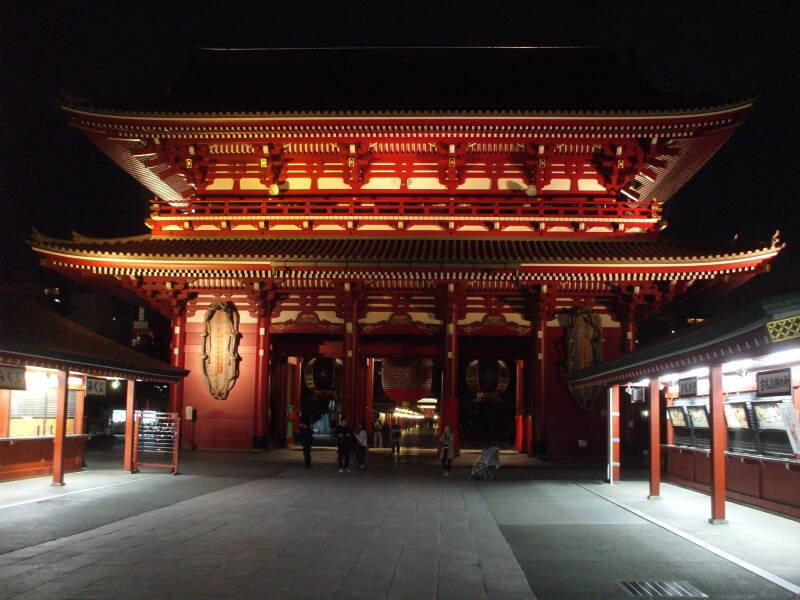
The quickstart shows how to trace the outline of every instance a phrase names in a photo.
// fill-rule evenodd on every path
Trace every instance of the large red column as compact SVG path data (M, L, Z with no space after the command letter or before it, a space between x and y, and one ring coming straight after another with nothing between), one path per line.
M448 296L443 323L444 327L443 372L443 394L440 418L440 428L449 425L454 436L456 453L460 450L460 445L458 403L458 305L456 300L453 296L454 292L454 284L448 284Z
M373 393L374 389L375 363L375 358L366 358L366 368L364 394L364 409L363 418L366 424L369 433L374 433L373 428L375 417L373 413L374 401Z
M289 367L289 372L290 376L289 383L289 388L287 392L288 401L287 406L287 430L287 440L286 438L287 445L294 443L294 437L297 431L298 421L298 417L300 413L300 404L302 389L302 357L294 357Z
M69 371L59 371L57 375L58 380L58 384L56 404L56 419L53 444L53 452L52 485L59 486L64 486L64 450L66 434L66 420L68 401L68 387Z
M525 412L525 387L524 383L525 377L524 360L516 360L515 365L515 383L516 387L515 392L515 437L514 448L518 451L522 451L525 446L525 428L524 424Z
M620 480L621 476L620 426L620 391L618 385L609 386L608 393L608 428L609 442L607 476L608 482L612 484Z
M171 354L170 361L172 365L182 369L185 365L186 317L184 313L172 317L171 322L172 335L170 349ZM180 379L177 383L170 384L169 393L169 412L176 413L182 413L183 409L183 392L184 388L183 379Z
M357 399L359 392L359 370L357 365L358 355L358 301L352 296L353 291L350 283L344 283L344 293L351 296L345 302L343 374L343 383L342 406L343 414L352 428L356 427L358 415L356 411L358 406Z
M128 379L126 385L126 411L125 434L123 456L123 470L133 472L133 446L134 424L135 396L135 379Z
M546 393L545 388L546 378L547 317L541 310L535 321L536 337L532 345L531 367L531 390L533 429L533 439L529 440L528 454L534 454L534 443L538 452L544 452L546 447Z
M650 468L650 477L649 494L648 498L653 499L660 498L661 466L660 411L660 384L657 378L653 378L649 384L649 407L650 429L650 446L649 450Z
M710 409L709 414L711 434L711 448L710 453L711 475L711 517L708 523L715 524L722 524L727 523L725 506L726 498L726 476L725 453L727 446L727 432L724 418L723 405L724 400L722 370L721 364L712 364L709 369L709 389Z
M256 383L254 387L254 415L253 448L267 448L269 426L268 421L269 403L270 347L270 338L269 333L271 318L271 307L268 305L259 312L257 327L258 329L256 365Z

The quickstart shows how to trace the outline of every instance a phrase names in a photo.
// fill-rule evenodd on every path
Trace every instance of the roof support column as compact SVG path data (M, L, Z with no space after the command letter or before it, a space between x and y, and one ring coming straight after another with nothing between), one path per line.
M725 511L726 491L726 474L725 453L727 445L727 433L723 410L723 387L722 364L712 364L709 369L709 385L711 440L710 462L711 470L711 517L708 523L715 524L722 524L727 523Z
M135 398L135 379L128 379L126 385L126 411L125 432L123 456L123 469L132 473L134 472L133 467L133 449Z
M517 359L515 363L515 404L516 408L515 413L515 437L514 448L521 452L525 446L525 399L525 364L524 360Z
M612 385L607 389L608 397L608 404L607 408L608 416L608 435L609 439L608 450L607 481L610 484L620 481L621 475L620 429L620 394L619 385Z
M458 398L458 329L459 309L457 300L455 296L455 284L448 284L446 305L444 315L443 379L442 402L440 418L440 426L443 430L445 425L449 425L455 441L455 449L456 453L460 452L459 411Z
M531 410L533 421L533 439L529 441L528 455L538 453L542 454L546 453L546 394L545 389L547 356L546 358L547 335L547 317L541 310L535 321L536 337L533 342L533 354L531 358L532 367L530 380L532 385L531 394L532 405Z
M356 412L358 404L357 400L359 384L358 353L358 302L354 297L346 308L344 340L344 357L343 408L343 415L353 427L357 426L358 415ZM345 284L345 291L350 293L350 284Z
M170 347L171 354L170 361L173 366L180 368L184 368L185 362L186 320L185 313L181 313L172 317L171 321L172 337ZM169 392L169 412L176 413L181 413L183 409L183 392L184 388L183 379L170 385Z
M373 390L374 392L374 378L375 372L374 368L375 362L375 358L366 358L366 367L364 393L364 404L363 419L369 433L374 433L373 426L375 418L373 413L374 399Z
M270 354L271 303L268 302L259 312L257 322L256 366L254 393L254 415L253 448L266 448L268 441L269 398Z
M57 376L58 382L56 404L56 419L53 443L53 454L52 481L51 485L58 486L64 486L64 449L66 438L66 420L68 401L68 388L69 372L64 370L59 370Z
M660 499L661 467L660 410L660 383L657 377L650 379L649 388L649 408L650 430L650 440L649 457L650 461L649 494L648 499Z

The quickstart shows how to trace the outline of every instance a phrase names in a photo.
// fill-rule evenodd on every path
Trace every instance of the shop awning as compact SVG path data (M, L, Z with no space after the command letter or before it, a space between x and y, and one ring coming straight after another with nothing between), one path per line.
M570 386L575 388L626 383L646 377L662 375L666 372L680 372L715 362L719 363L750 357L754 357L800 345L800 291L764 298L747 305L731 315L716 317L654 344L595 366L567 375L566 379Z
M36 299L18 292L7 286L2 286L0 292L0 364L34 366L74 371L97 376L129 378L168 383L178 381L189 372L117 343L66 318L38 303Z

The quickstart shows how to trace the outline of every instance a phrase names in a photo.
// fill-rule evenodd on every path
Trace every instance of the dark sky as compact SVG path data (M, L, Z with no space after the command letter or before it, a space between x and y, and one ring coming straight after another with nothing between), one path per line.
M800 216L796 186L800 162L797 153L800 55L796 38L800 29L800 1L778 2L563 2L403 3L381 2L328 3L323 10L314 3L265 3L262 11L252 12L249 3L111 3L61 3L4 2L2 25L2 159L0 163L0 200L3 210L1 281L10 276L11 268L35 263L23 240L33 226L51 235L66 236L73 229L85 234L109 237L142 233L148 193L68 125L56 104L60 90L102 88L104 82L121 80L132 89L158 89L180 73L185 48L194 45L250 46L481 45L514 44L536 45L617 44L635 46L645 76L660 90L742 98L757 89L761 96L748 121L729 142L672 201L670 235L695 239L726 238L737 232L750 239L766 239L779 227L792 248L778 270L797 271L800 241ZM589 86L598 79L624 87L630 75L613 68L577 74ZM548 82L534 81L530 93ZM254 76L270 78L269 71Z

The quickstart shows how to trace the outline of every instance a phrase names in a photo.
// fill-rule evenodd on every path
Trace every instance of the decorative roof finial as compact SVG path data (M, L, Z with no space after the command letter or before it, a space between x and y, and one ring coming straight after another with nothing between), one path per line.
M776 230L772 236L771 241L771 243L772 249L781 245L780 235L780 231L781 230L777 229Z

